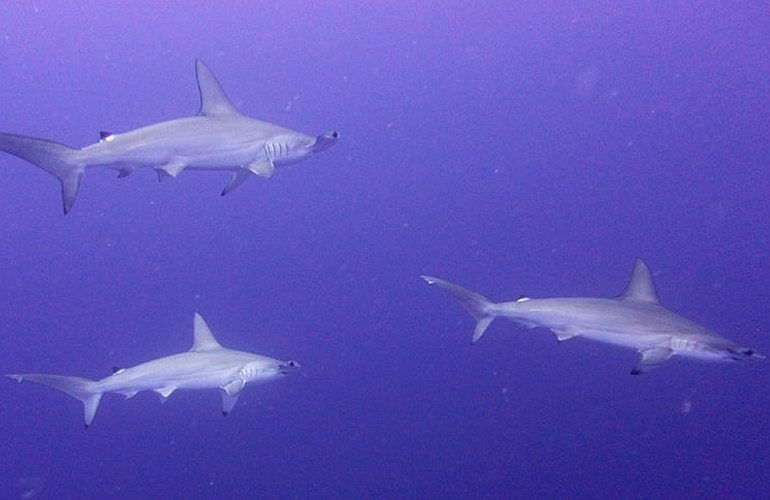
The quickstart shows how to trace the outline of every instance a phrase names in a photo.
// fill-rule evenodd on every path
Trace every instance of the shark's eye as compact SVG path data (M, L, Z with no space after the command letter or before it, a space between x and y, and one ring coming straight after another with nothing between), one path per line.
M334 131L330 134L332 138L337 139L339 137L339 133L336 131Z
M292 360L293 361L288 361L287 364L288 366L293 368L297 367L297 363L296 362Z

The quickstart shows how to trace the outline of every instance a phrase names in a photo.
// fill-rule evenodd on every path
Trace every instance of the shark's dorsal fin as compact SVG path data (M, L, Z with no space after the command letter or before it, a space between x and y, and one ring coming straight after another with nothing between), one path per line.
M619 298L623 300L657 304L659 301L652 278L651 274L647 266L641 259L637 259L632 274L631 278L626 288Z
M214 75L202 61L198 59L196 62L196 70L197 80L200 96L200 107L198 115L207 116L213 116L236 115L240 114L227 97Z
M189 351L197 352L213 350L222 348L213 335L205 321L199 313L195 313L194 318L194 337L193 344Z

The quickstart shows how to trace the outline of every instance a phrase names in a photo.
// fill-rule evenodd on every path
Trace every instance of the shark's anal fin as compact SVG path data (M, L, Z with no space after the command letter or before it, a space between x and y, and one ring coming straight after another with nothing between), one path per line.
M239 169L234 171L230 180L226 186L222 189L221 196L224 196L231 192L237 188L250 177L251 173L249 170L243 169Z
M273 162L268 159L259 159L252 162L248 164L247 168L253 173L257 175L262 177L269 178L274 174L275 168Z
M639 364L629 372L633 375L638 375L649 371L670 358L673 354L673 350L667 347L654 347L640 351L641 357Z
M237 401L241 392L245 386L245 382L241 379L237 379L228 383L222 387L222 413L226 416L230 413Z

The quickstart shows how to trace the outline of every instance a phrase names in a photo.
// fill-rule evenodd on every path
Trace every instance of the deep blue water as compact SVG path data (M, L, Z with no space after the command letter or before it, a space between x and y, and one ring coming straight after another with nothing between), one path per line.
M336 146L267 180L254 178L225 199L218 196L227 174L189 172L161 185L147 169L120 181L108 170L88 170L72 214L61 216L58 184L52 176L9 155L0 155L0 372L40 371L101 378L114 366L127 366L189 348L193 312L201 311L224 345L302 362L303 374L245 391L231 416L223 419L216 391L178 391L164 406L149 392L128 401L105 396L91 430L83 432L81 404L53 389L2 382L0 497L15 498L36 488L38 498L710 498L766 496L770 472L769 363L705 364L675 359L644 377L627 375L638 357L633 351L577 340L558 345L550 334L497 321L478 345L469 344L473 320L445 294L425 286L417 277L424 272L456 281L497 300L530 296L613 296L623 289L636 256L648 261L664 305L757 350L770 354L768 118L770 114L770 24L762 2L501 2L227 2L219 9L204 2L51 2L22 0L4 3L0 26L0 129L81 147L97 140L99 130L118 132L196 112L195 57L205 60L243 113L312 134L336 128L343 138Z

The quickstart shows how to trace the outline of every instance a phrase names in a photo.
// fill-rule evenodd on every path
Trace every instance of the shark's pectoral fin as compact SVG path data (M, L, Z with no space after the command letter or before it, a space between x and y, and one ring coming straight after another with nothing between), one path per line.
M241 392L245 386L245 382L241 379L237 379L230 382L222 387L222 413L226 416L230 413L237 401Z
M230 413L237 402L240 394L232 395L234 396L229 395L223 390L221 394L222 396L222 413L225 417Z
M241 379L236 379L222 386L222 390L229 396L236 396L242 391L245 386L245 381Z
M274 174L275 168L273 162L268 159L260 159L252 162L247 166L248 170L261 177L270 178Z
M187 165L186 163L180 160L173 160L161 166L160 166L155 169L158 174L159 183L168 178L175 178Z
M231 179L221 192L221 196L224 196L231 192L237 188L250 177L251 170L239 169L233 172Z
M638 375L646 372L656 367L670 358L673 353L672 349L665 347L655 347L643 350L640 350L641 358L638 365L630 371L632 375Z
M159 394L161 402L161 403L165 403L165 402L172 394L177 388L178 387L172 386L166 386L168 387L158 388L160 389L155 389L155 392Z

